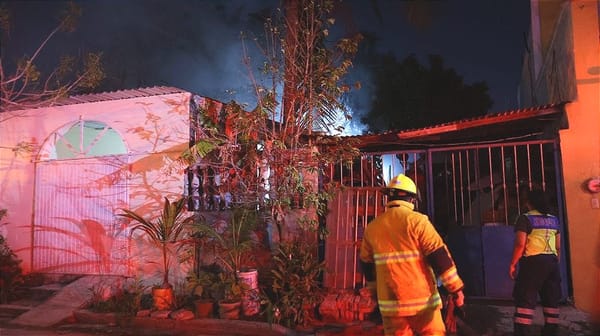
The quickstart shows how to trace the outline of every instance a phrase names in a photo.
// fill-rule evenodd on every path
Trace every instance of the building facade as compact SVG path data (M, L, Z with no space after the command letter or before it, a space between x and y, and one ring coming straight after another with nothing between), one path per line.
M564 179L565 219L568 229L566 233L570 250L569 264L572 278L573 299L577 307L586 311L596 310L600 299L600 194L588 188L587 183L595 181L600 175L600 43L599 0L545 1L531 0L531 29L527 51L524 57L519 101L523 107L569 101L565 106L565 121L569 125L560 131L561 162Z
M10 247L22 261L21 266L24 272L67 274L99 274L118 275L153 274L159 271L154 261L159 259L142 239L132 240L127 223L119 214L122 209L130 209L149 217L161 211L165 196L173 200L186 194L184 178L186 167L178 164L177 159L190 145L190 120L192 104L203 106L214 102L173 87L153 87L68 97L50 106L26 110L11 110L2 113L3 120L0 125L0 207L8 210L1 229Z

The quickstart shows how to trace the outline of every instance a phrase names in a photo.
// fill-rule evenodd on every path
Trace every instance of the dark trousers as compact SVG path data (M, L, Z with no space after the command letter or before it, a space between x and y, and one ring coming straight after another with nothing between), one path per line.
M561 285L560 270L557 257L552 254L544 254L521 258L519 265L519 270L513 292L516 307L515 316L515 336L525 336L532 335L531 329L535 308L537 304L539 295L544 312L545 324L542 333L545 336L551 336L556 335L558 328L558 307L561 296Z

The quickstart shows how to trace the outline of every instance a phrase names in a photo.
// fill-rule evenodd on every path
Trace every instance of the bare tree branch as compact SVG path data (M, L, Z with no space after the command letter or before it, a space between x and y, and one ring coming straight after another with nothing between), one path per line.
M63 58L60 64L43 79L41 73L36 66L40 54L60 31L72 31L81 12L77 5L70 3L68 8L63 12L63 17L58 24L41 42L30 57L19 60L12 71L8 71L4 63L5 59L0 58L0 113L11 110L28 109L52 105L59 99L78 89L91 89L98 85L105 77L101 64L101 54L88 53L82 61L83 72L76 73L73 58ZM3 34L8 35L6 30L8 26L7 21L10 17L6 10L2 9L0 17L0 25L3 29Z

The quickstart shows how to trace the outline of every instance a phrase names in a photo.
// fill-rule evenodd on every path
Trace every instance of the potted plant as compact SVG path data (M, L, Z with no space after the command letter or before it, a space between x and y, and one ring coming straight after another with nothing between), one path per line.
M235 275L235 273L228 272L220 273L220 283L221 285L218 303L220 317L226 319L238 319L240 315L242 302L242 298L243 284L239 282L238 278Z
M252 255L251 252L255 242L252 238L252 233L256 225L257 220L257 216L255 212L247 208L239 207L234 207L231 213L228 227L222 232L217 231L211 226L203 222L196 223L194 228L198 233L202 233L211 238L210 242L213 246L217 254L216 258L223 271L220 275L221 288L218 300L221 316L226 315L226 318L236 318L236 312L239 317L239 312L245 284L240 281L238 273L247 269L244 267L250 264Z
M222 286L220 274L222 270L217 264L199 266L198 272L194 272L189 276L187 278L187 283L191 293L198 318L204 318L211 317L213 314L214 305L219 296L219 292Z
M194 215L184 217L185 211L186 198L182 198L172 203L165 196L163 209L159 216L154 220L148 220L136 213L126 209L122 209L123 213L118 215L128 218L136 222L132 227L131 234L138 230L145 234L149 239L160 251L162 255L162 266L163 276L162 283L158 286L153 286L152 291L154 302L154 307L159 310L170 309L174 306L174 301L173 288L169 281L169 272L171 265L171 260L172 248L177 246L181 241L184 227L193 222Z

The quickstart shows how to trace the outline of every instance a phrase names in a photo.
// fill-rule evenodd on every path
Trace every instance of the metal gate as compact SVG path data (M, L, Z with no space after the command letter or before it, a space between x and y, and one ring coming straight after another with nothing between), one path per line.
M517 216L522 210L518 201L520 192L537 187L545 189L551 197L554 212L562 221L561 232L565 232L559 153L557 142L553 140L536 141L430 149L421 151L399 151L380 153L366 153L350 166L330 166L329 177L345 187L329 205L330 212L327 217L327 228L330 233L326 241L324 258L328 266L324 279L327 288L354 289L364 284L358 264L358 253L363 231L368 222L384 209L385 200L380 191L390 178L400 173L406 174L415 181L420 192L419 211L428 214L436 228L448 243L470 295L500 298L511 298L512 281L508 276L508 265L512 254L513 225ZM561 256L564 295L569 294L565 252ZM566 249L566 235L562 234L563 245Z
M381 189L390 178L400 173L404 173L413 178L418 187L423 191L425 183L423 173L425 166L426 151L408 151L399 153L366 154L349 166L342 164L330 167L329 176L344 187L329 204L329 211L326 222L329 233L325 243L325 258L327 265L327 269L324 275L324 285L329 288L346 289L360 288L364 283L363 276L358 266L358 253L365 226L380 213L385 210L385 200ZM426 201L422 194L418 207L426 206Z
M367 223L384 210L383 201L383 195L379 188L351 188L339 193L331 203L328 219L328 225L332 224L332 228L326 239L326 250L327 270L325 278L326 287L343 289L360 287L363 281L363 277L358 268L358 255L360 239Z
M127 207L128 201L127 174L127 156L108 156L82 159L58 160L39 162L36 167L35 200L32 257L32 267L35 272L71 274L100 274L129 275L128 256L128 238L126 229L116 215L118 209Z

